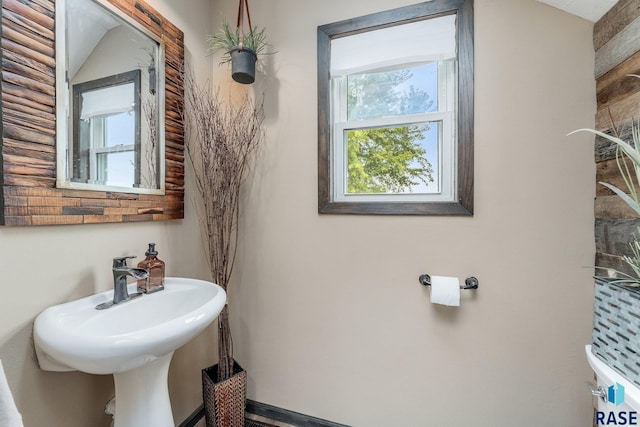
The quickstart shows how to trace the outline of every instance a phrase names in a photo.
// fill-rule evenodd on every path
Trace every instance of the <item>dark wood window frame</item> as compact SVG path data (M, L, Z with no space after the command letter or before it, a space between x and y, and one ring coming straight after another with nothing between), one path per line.
M318 213L323 214L444 215L473 216L474 170L474 97L473 0L434 0L429 2L422 3L320 26L317 31L318 67ZM331 115L330 62L331 40L338 38L392 26L404 24L457 13L456 35L458 68L457 97L457 202L337 202L333 200L331 154Z

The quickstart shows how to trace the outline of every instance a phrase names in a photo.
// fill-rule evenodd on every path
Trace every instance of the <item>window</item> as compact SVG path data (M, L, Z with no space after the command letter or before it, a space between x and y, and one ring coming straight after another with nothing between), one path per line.
M91 135L89 139L91 183L114 186L135 187L135 177L134 170L131 166L135 164L135 121L132 113L128 111L104 116L99 116L80 122L80 127L87 126Z
M471 215L473 206L473 109L472 0L448 1L434 1L318 27L319 124L319 213L378 214L429 214Z
M88 82L73 85L74 108L72 156L73 160L73 174L71 180L77 182L122 187L140 187L140 120L140 70L133 71Z

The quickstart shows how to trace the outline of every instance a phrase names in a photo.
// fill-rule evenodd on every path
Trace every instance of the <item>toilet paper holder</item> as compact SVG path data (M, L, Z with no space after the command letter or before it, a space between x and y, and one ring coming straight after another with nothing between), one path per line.
M471 289L478 289L479 285L479 280L475 277L471 276L465 280L465 285L460 285L460 289L466 290ZM431 276L427 274L423 274L419 276L419 283L425 286L431 286Z

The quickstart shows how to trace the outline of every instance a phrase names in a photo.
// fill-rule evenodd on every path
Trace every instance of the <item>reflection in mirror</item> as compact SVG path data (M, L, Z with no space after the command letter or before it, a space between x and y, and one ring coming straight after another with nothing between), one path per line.
M125 192L162 194L164 190L164 141L158 137L164 135L162 121L157 117L164 117L162 98L164 84L161 63L163 57L160 42L157 37L129 20L118 11L107 8L108 4L102 0L65 0L65 31L58 40L65 40L64 49L59 49L57 76L59 92L66 95L57 97L58 124L58 187L98 190L110 189Z
M132 66L116 68L116 57L133 45L128 37L117 49L99 50L102 41L115 34L116 27L108 26L90 46L82 61L68 64L66 23L66 0L2 1L2 116L3 128L0 149L0 226L114 223L184 219L184 130L181 113L184 100L182 73L184 66L184 33L144 0L82 0L79 4L112 10L104 19L118 22L131 21L129 38L140 33L146 47L137 52ZM116 118L135 117L128 125L117 124L115 135L109 118L95 120L96 133L100 125L107 129L108 135L101 134L104 142L94 141L95 150L86 142L78 140L75 160L73 141L73 84L97 81L97 86L112 94L109 81L116 82L130 71L139 71L140 90L134 90L134 103L140 107L139 112L127 108ZM126 164L140 162L139 168L128 168L126 183L103 185L72 181L74 161L85 162L78 180L108 181L114 178L112 154L125 148ZM89 75L81 81L80 75L88 66L84 58L102 57L94 68L104 70L103 74ZM85 9L74 21L88 29L97 29L98 25ZM102 104L87 97L86 112L78 110L78 118L98 116L95 106ZM80 146L89 146L97 155L82 158ZM103 171L92 176L86 165L93 162ZM72 40L95 38L93 31ZM152 151L145 148L145 138L156 146ZM130 91L125 89L127 99L121 103L132 104ZM141 129L134 137L130 127L137 128L136 119ZM126 139L119 139L123 129L128 129ZM151 108L147 107L146 99L152 100Z
M72 85L73 101L73 141L71 153L73 168L72 181L113 186L139 187L140 179L140 157L138 153L140 145L140 98L139 94L140 78L140 70L134 70L128 73Z

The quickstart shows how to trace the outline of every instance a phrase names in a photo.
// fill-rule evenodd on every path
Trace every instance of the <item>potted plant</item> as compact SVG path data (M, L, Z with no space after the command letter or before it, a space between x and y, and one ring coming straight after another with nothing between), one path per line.
M629 242L630 251L621 257L622 265L619 269L596 266L596 270L606 270L608 274L604 276L596 276L594 286L592 341L591 352L608 365L613 367L626 379L637 382L639 375L631 366L638 363L638 355L635 351L629 352L629 340L619 339L639 333L639 325L632 320L639 316L638 305L640 298L640 227L636 227L636 233L630 233ZM618 134L617 127L612 123L613 135L591 129L583 129L579 131L588 131L610 142L615 149L615 157L618 170L624 184L619 187L607 182L599 183L608 188L632 209L636 218L640 217L640 122L631 121L631 138L623 138Z
M212 52L217 51L222 51L223 53L220 64L232 63L232 78L237 82L244 84L252 84L255 80L255 66L258 55L262 54L267 46L266 39L265 28L259 29L253 28L249 23L249 31L245 33L241 31L240 26L232 29L228 22L224 21L222 27L219 32L214 35L207 38L209 44L209 48Z
M600 184L610 189L619 197L640 217L640 123L631 123L632 143L626 142L617 135L612 135L592 129L580 129L573 132L587 131L595 134L615 144L616 150L616 161L618 169L630 194L619 188L607 182L600 182ZM629 268L632 274L625 273L614 269L595 266L596 269L612 271L616 277L612 279L599 278L609 283L620 284L635 287L640 287L640 240L640 226L637 235L632 235L630 243L631 255L625 255L621 258Z
M198 211L200 215L205 247L213 280L227 292L235 263L238 237L238 222L240 211L240 190L264 137L262 104L258 103L247 95L238 103L223 102L218 92L206 87L198 87L193 77L187 77L185 87L185 121L187 154L193 166L196 187L198 195ZM207 426L243 427L246 395L246 372L233 360L233 348L227 304L218 317L218 364L203 370L203 391Z

